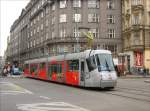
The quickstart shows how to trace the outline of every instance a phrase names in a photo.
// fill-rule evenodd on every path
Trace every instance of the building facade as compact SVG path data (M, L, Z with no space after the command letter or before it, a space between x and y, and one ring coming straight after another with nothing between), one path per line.
M26 7L22 12L20 16L14 23L11 28L10 33L10 50L11 48L10 56L11 60L15 61L16 60L22 62L29 59L38 58L45 56L50 56L62 54L65 52L72 52L70 53L81 51L87 48L87 39L82 32L92 31L94 39L93 47L99 49L106 49L111 50L114 58L117 57L118 53L122 52L121 23L121 0L31 0Z
M145 67L150 69L150 0L122 0L122 13L123 21L122 19L123 29L123 41L124 47L123 45L124 54L128 56L128 60L130 67Z

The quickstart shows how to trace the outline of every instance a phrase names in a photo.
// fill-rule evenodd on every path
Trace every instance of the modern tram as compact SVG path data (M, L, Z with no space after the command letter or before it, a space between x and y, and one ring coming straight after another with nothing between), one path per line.
M24 68L24 76L27 77L37 78L40 79L52 81L76 86L87 87L109 88L113 88L116 86L117 80L117 75L115 70L113 61L112 56L110 51L106 50L85 50L85 51L77 53L66 54L57 56L41 58L25 61Z

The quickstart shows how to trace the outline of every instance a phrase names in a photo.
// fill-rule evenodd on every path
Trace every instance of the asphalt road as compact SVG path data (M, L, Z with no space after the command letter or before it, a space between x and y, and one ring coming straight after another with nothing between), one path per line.
M64 85L49 82L43 81L27 78L0 78L0 111L150 111L150 83L144 81L148 80L146 79L118 79L118 83L116 88L114 90L110 90L88 89L80 88Z

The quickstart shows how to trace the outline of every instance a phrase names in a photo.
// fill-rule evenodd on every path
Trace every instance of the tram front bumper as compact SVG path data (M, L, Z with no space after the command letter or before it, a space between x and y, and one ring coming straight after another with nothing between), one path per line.
M115 87L117 83L117 81L115 80L101 80L100 85L101 88L106 88L109 87L107 88L111 87Z

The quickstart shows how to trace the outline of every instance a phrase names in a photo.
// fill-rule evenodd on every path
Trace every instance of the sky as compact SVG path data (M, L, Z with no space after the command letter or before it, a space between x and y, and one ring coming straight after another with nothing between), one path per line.
M10 32L10 28L13 23L20 15L22 11L22 8L26 8L25 7L29 1L30 0L0 0L0 56L3 56L4 54L5 49L6 51L7 45L7 37L9 36Z

